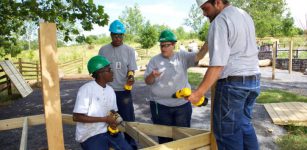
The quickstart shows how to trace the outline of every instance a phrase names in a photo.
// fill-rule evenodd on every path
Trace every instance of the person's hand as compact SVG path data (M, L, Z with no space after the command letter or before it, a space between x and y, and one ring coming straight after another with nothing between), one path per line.
M133 77L132 79L127 79L127 82L125 82L129 85L133 85L135 81Z
M116 126L116 119L113 115L110 115L106 116L106 123L110 125L115 124Z
M154 77L155 78L159 77L160 76L162 72L160 72L156 69L155 68L152 72L152 74Z
M199 102L203 95L203 94L197 91L196 91L192 92L192 93L188 98L187 96L187 100L194 104Z

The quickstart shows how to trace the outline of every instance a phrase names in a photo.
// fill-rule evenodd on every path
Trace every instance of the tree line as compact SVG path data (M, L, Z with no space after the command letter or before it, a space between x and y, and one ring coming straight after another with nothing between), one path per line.
M109 18L108 14L104 12L104 6L94 4L92 0L85 1L81 0L46 0L42 1L30 0L14 1L16 0L2 0L0 3L0 57L10 54L13 57L25 49L37 49L37 32L39 20L42 19L47 22L53 22L57 24L58 32L58 46L62 46L69 41L75 41L79 43L83 43L92 44L96 43L109 42L108 35L94 36L85 36L81 34L84 31L88 31L93 29L93 24L97 24L101 26L107 25ZM294 20L284 0L231 0L232 4L247 11L253 17L256 28L256 33L258 37L273 36L291 36L304 34L303 30L294 26ZM141 44L142 48L148 49L156 44L159 33L170 26L152 24L142 15L138 3L131 7L126 7L118 18L126 25L127 31L125 39L132 42L136 42ZM183 25L190 27L192 31L185 31L183 27L173 29L179 40L197 38L203 41L206 40L210 23L202 14L202 11L198 8L196 4L192 4L188 16L184 21Z

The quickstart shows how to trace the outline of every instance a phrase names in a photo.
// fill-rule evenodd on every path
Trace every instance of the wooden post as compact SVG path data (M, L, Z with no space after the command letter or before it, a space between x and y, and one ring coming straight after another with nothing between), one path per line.
M211 148L211 150L217 150L217 145L213 130L214 126L213 125L213 118L214 102L215 95L216 81L213 86L211 88L211 107L210 122L210 132L211 134L210 139L211 143L210 141L211 145L210 146Z
M12 86L11 81L8 75L6 73L7 87L8 95L12 95ZM5 58L5 60L10 60L7 58Z
M61 106L59 87L58 65L57 54L57 49L56 42L57 44L56 33L56 25L53 23L40 23L39 38L40 61L42 86L44 104L44 108L46 125L48 146L48 150L64 150L63 129L62 125Z
M292 72L292 66L293 52L293 42L291 39L289 49L289 57L288 55L289 59L288 66L289 74L293 73Z
M272 68L272 80L276 79L275 78L275 74L276 62L276 53L277 49L278 41L276 41L273 46L273 53Z
M39 84L39 80L40 82L39 77L39 61L36 61L36 74L37 80L37 84Z
M22 58L18 58L19 71L22 76Z

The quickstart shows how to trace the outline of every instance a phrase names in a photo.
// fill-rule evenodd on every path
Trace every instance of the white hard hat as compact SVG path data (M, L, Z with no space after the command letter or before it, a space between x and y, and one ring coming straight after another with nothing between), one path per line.
M204 3L208 1L209 0L196 0L199 7L201 7Z

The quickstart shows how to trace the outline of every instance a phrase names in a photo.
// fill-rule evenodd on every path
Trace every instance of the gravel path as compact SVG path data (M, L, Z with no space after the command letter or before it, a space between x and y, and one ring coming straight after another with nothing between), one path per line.
M253 120L256 130L261 150L266 149L277 149L276 145L274 142L276 138L285 134L285 130L280 126L274 125L268 115L262 104L256 104L254 111L254 120ZM275 81L270 80L270 68L261 68L262 78L262 89L274 88L286 90L298 93L304 95L307 93L307 76L295 72L290 76L284 71L277 70L276 79ZM0 107L0 120L24 116L43 114L43 104L41 90L36 88L34 92L24 99L20 99L7 106ZM136 121L141 122L151 123L150 117L149 104L146 93L148 93L148 89L144 83L145 82L137 81L133 91L134 105L136 116ZM79 87L89 80L73 81L64 80L60 82L61 90L62 113L71 114L73 109L77 91ZM28 140L28 149L35 150L47 148L46 134L44 125L35 126L29 127ZM4 131L0 132L0 150L14 150L19 148L21 133L21 129L13 129L15 130ZM207 107L195 108L193 109L192 122L192 128L198 128L209 130L210 124L210 102ZM63 125L65 145L67 149L80 150L79 144L74 141L74 137L75 127L70 125ZM202 68L192 68L191 71L194 71L204 73L206 69ZM210 97L210 93L206 96Z

